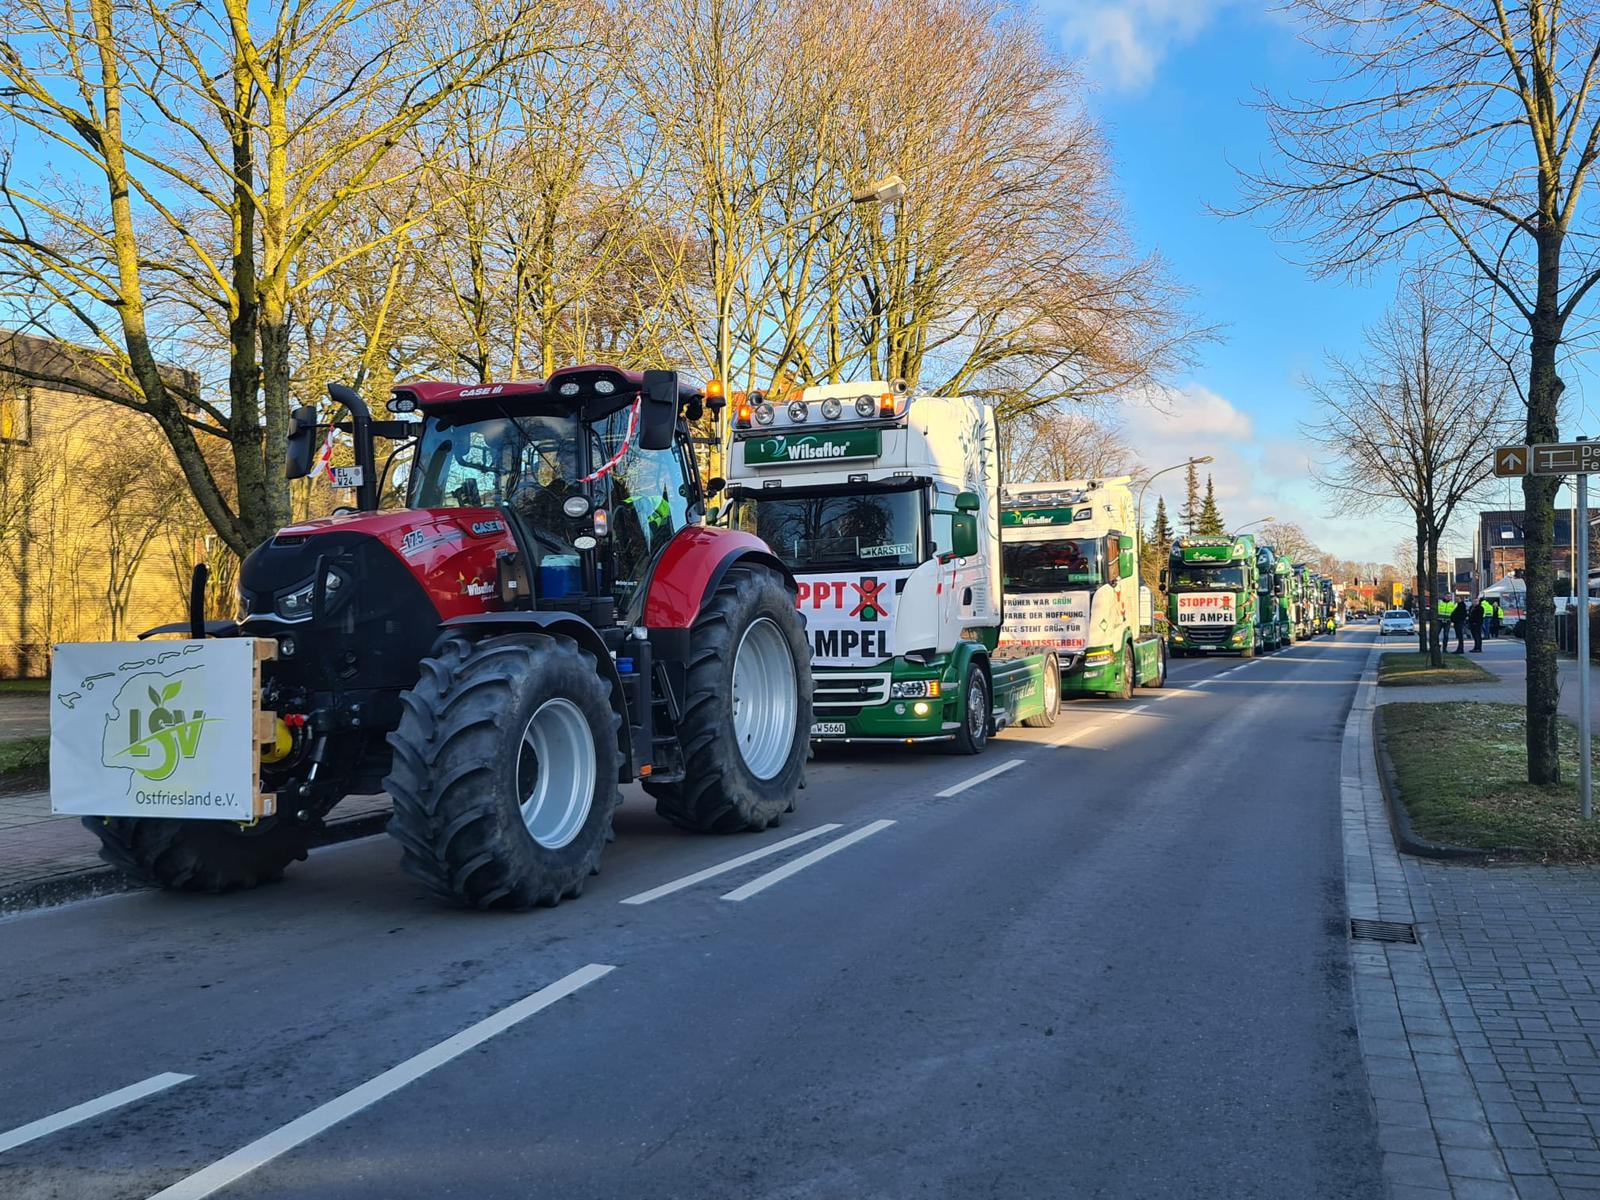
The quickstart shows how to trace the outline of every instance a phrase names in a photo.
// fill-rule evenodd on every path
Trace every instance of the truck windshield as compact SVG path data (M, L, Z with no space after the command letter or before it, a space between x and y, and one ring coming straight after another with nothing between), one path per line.
M492 507L521 494L530 500L541 494L554 501L555 512L581 472L577 469L578 421L573 414L498 416L458 423L431 419L422 433L411 477L411 506L418 508L455 507Z
M1007 590L1022 593L1051 593L1100 584L1103 580L1103 543L1096 539L1083 538L1040 542L1009 542L1002 545L1004 585Z
M1196 563L1187 563L1174 566L1171 573L1171 588L1176 589L1190 589L1197 590L1212 589L1239 590L1245 588L1245 572L1242 566L1223 564L1212 565Z
M774 497L742 497L736 502L733 525L763 538L785 564L797 572L836 568L888 568L917 566L923 559L922 498L919 489L884 493Z

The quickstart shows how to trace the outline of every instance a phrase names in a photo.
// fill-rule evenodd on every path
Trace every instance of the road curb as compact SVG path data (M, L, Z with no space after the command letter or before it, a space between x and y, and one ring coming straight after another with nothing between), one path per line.
M0 917L61 905L86 899L149 889L147 885L110 866L102 866L84 870L45 876L15 884L0 892ZM311 850L374 835L385 830L390 814L386 810L328 824L312 841Z
M1401 852L1420 857L1456 861L1481 862L1487 859L1515 853L1508 849L1484 850L1428 841L1416 834L1400 794L1397 777L1386 744L1387 735L1383 714L1383 706L1375 704L1371 719L1372 740L1377 777L1396 845Z

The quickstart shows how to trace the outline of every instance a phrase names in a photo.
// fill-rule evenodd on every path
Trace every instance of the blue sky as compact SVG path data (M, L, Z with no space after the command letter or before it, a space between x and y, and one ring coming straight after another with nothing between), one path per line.
M1207 206L1230 208L1240 200L1234 164L1252 166L1266 150L1264 121L1249 105L1256 89L1294 90L1325 73L1325 65L1262 0L1042 0L1038 16L1083 67L1095 89L1090 103L1109 135L1119 181L1140 243L1165 255L1178 279L1194 291L1193 309L1205 321L1223 325L1221 342L1201 348L1199 363L1180 380L1165 415L1134 403L1124 411L1130 441L1149 470L1181 461L1190 453L1216 455L1215 482L1224 516L1235 526L1269 515L1300 523L1324 549L1342 557L1394 561L1394 546L1410 529L1403 511L1388 519L1342 519L1308 478L1308 448L1298 426L1313 413L1303 378L1320 370L1325 352L1357 350L1364 325L1378 318L1394 291L1392 272L1363 283L1314 279L1294 261L1296 246L1282 245L1257 221L1214 216ZM1156 482L1171 508L1181 501L1181 471ZM1451 549L1470 553L1469 531Z

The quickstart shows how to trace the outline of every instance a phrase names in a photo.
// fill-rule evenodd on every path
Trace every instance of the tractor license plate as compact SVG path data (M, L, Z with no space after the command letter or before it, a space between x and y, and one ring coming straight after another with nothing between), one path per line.
M839 721L825 721L823 722L814 722L811 727L811 737L844 736L846 732L845 722Z

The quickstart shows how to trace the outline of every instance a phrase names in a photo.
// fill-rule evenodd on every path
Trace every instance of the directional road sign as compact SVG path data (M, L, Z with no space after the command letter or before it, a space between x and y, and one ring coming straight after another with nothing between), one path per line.
M1513 446L1497 447L1494 453L1494 474L1498 477L1519 477L1528 474L1529 447Z
M1567 443L1539 444L1527 448L1530 453L1527 473L1537 476L1557 476L1573 474L1586 474L1600 471L1600 442L1571 442Z

